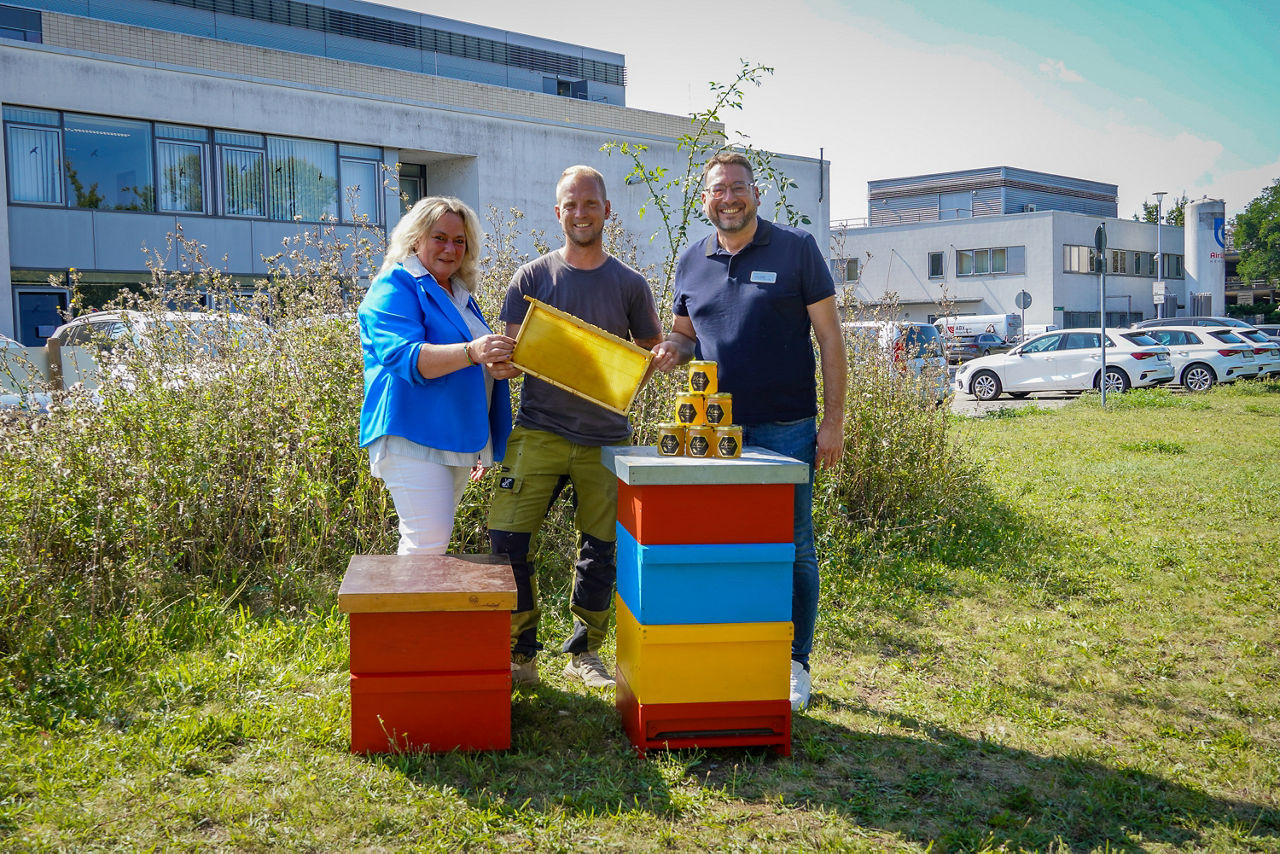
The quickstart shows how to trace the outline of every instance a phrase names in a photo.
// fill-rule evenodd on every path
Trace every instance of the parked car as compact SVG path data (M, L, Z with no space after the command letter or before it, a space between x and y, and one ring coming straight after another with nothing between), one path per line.
M1280 325L1263 324L1255 327L1257 330L1275 342L1280 343Z
M989 333L984 333L976 335L961 335L946 340L946 346L948 362L957 363L994 353L1001 353L1006 352L1014 346L996 334Z
M22 409L31 412L44 411L50 404L51 396L41 385L42 376L30 362L28 349L16 340L0 334L0 409Z
M1280 341L1273 340L1257 329L1245 329L1233 327L1228 330L1253 345L1255 357L1258 361L1259 377L1267 377L1280 376Z
M938 402L945 400L950 391L944 340L935 325L924 323L880 321L855 321L843 323L843 328L853 347L855 358L864 342L873 342L878 352L889 356L900 369L922 379L925 393Z
M224 357L267 340L271 331L265 324L245 315L214 311L176 312L103 311L81 315L58 327L50 338L67 347L89 347L84 353L90 364L83 364L85 358L76 358L78 372L90 386L102 381L128 389L136 388L137 374L129 363L138 353L126 353L123 347L138 348L147 360L162 368L164 386L176 388L190 381L205 381L221 372Z
M956 373L954 388L988 402L1006 392L1017 399L1034 392L1055 391L1079 392L1098 387L1103 372L1099 329L1066 329L1040 335L1006 353L977 358L962 365ZM1170 382L1174 376L1169 351L1142 331L1126 329L1106 329L1106 388L1108 392L1123 392L1131 388L1151 386Z
M1170 317L1150 319L1134 324L1132 328L1147 328L1161 326L1189 326L1254 328L1253 325L1241 320L1234 318L1214 316L1185 316L1183 317Z
M245 315L221 312L182 312L174 311L155 313L125 310L92 312L77 317L58 327L51 336L64 346L83 346L95 343L112 350L116 343L125 340L142 347L154 346L163 342L191 345L198 352L214 355L242 347L269 334L268 326ZM180 338L170 338L177 333Z
M1152 338L1168 347L1177 382L1189 390L1203 391L1218 383L1256 376L1260 369L1251 343L1236 335L1234 330L1196 326L1160 326L1143 330Z

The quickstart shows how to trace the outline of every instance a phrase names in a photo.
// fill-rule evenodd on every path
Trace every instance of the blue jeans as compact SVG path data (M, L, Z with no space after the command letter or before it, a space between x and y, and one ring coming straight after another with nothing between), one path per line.
M819 601L819 575L813 531L812 504L814 469L816 450L816 418L807 418L796 421L743 425L743 444L761 447L796 459L808 465L808 482L795 485L793 517L795 556L793 571L792 618L794 630L791 658L800 663L808 670Z

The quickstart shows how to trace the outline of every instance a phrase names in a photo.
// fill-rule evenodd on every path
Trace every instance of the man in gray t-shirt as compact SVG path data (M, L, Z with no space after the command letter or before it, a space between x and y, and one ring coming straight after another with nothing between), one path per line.
M610 255L596 269L579 269L567 263L560 251L553 251L521 267L512 278L499 319L520 328L530 304L523 297L531 296L624 339L648 340L661 334L653 299L647 281L635 270ZM517 422L527 428L551 431L578 444L598 446L627 441L631 432L627 417L613 412L537 378L525 376Z
M601 464L600 446L627 442L631 431L626 418L531 376L525 376L516 422L503 460L497 468L498 482L488 519L493 553L509 556L517 585L517 604L512 616L512 679L519 684L537 684L538 616L536 581L529 560L529 545L555 498L567 483L573 484L579 552L571 600L575 627L562 649L572 657L563 672L593 688L611 686L614 680L597 653L607 634L609 609L616 579L615 536L617 493L616 477ZM558 183L556 213L565 235L565 245L521 267L512 278L500 317L506 324L506 334L515 338L528 310L527 295L649 349L664 340L651 290L641 274L605 252L601 236L610 211L602 176L591 167L577 166L565 170Z

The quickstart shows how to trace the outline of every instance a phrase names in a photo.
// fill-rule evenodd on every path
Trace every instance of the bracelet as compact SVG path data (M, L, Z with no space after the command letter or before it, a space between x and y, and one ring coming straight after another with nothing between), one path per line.
M463 350L469 366L474 366L477 364L471 356L469 349L469 343L463 343Z

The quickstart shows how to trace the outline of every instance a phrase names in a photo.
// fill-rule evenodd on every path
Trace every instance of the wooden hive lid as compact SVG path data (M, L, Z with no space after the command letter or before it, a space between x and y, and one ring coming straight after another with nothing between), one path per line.
M339 609L346 613L393 613L431 611L514 610L516 602L516 587L509 561L501 555L356 555L351 558L338 593Z

